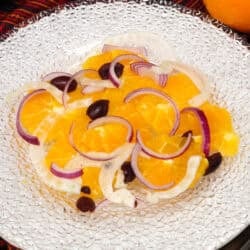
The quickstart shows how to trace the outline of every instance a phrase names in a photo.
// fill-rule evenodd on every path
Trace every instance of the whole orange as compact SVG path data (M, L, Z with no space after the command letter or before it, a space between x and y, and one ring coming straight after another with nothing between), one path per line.
M240 31L249 33L250 31L250 0L203 0L206 7L209 13L215 18L219 20L225 24L235 29Z

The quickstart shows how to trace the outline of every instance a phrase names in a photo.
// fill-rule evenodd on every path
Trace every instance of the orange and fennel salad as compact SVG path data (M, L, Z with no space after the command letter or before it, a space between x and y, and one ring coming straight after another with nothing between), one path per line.
M208 175L219 167L224 157L234 156L238 152L239 138L233 128L230 113L224 108L210 102L208 85L203 75L192 67L176 61L164 61L156 64L148 55L150 48L139 46L124 46L105 44L100 51L88 57L82 62L81 69L74 74L62 72L52 72L43 77L41 82L32 86L19 105L16 120L17 133L29 144L29 156L38 175L44 183L55 190L69 194L77 194L76 207L84 212L93 210L105 200L134 208L141 201L133 190L134 185L144 194L142 202L155 203L161 200L167 200L177 196L188 189L194 188L204 175Z

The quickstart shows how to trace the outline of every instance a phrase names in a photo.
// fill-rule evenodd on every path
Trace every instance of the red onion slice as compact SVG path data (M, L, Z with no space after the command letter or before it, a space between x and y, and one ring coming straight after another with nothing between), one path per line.
M107 161L113 159L115 157L114 154L110 153L92 152L87 153L83 152L76 146L74 142L73 135L74 124L72 124L69 131L69 142L73 149L81 155L81 156L93 161Z
M41 78L43 80L41 81L45 81L48 82L57 77L65 76L69 77L73 76L69 73L63 72L52 72L46 75Z
M78 78L83 76L84 74L89 73L96 72L95 70L89 69L84 69L86 70L81 70L72 75L68 82L66 83L62 96L62 102L65 108L67 107L67 93L70 85L73 80L76 80L79 84L79 80Z
M172 106L174 110L175 114L175 119L173 127L169 134L172 135L174 135L177 130L179 126L180 120L180 113L176 104L172 99L172 98L165 93L159 90L151 88L139 88L127 94L128 95L124 98L124 102L127 103L136 97L142 95L147 94L151 94L160 97L169 102Z
M141 46L137 47L125 46L119 46L107 44L104 44L102 51L102 53L107 52L114 50L122 50L129 51L134 53L144 55L142 56L147 56L147 51L145 47Z
M181 156L182 154L186 152L190 145L192 141L192 132L188 133L186 140L182 147L179 148L176 152L168 154L165 154L159 153L147 147L144 143L142 139L139 131L137 131L136 134L137 141L139 144L143 152L147 155L155 158L164 160L171 159Z
M42 182L51 188L58 191L65 192L71 194L80 194L80 190L82 185L82 180L81 178L69 179L59 178L52 174L50 170L50 167L48 168L45 163L44 159L47 155L47 151L45 146L41 144L41 146L39 146L29 145L28 153L33 167L36 171L38 175ZM76 169L80 167L81 167L81 162L77 161L75 163L75 157L79 158L81 156L77 155L76 155L65 165L65 169Z
M181 113L190 112L194 114L195 114L198 119L200 123L202 134L203 139L202 144L202 148L204 153L206 157L209 156L210 148L210 140L211 142L210 135L210 130L209 126L208 121L203 111L197 108L193 107L188 107L181 110Z
M22 100L18 108L18 109L16 117L16 126L18 134L27 142L34 145L40 145L40 141L39 141L38 137L32 135L25 131L26 130L22 127L21 120L21 115L22 109L27 102L28 101L35 96L42 93L46 92L46 90L44 89L37 89L26 95Z
M109 123L118 123L123 125L128 128L128 132L126 140L127 142L131 142L133 137L133 128L130 122L126 119L122 117L116 116L104 116L106 117L101 117L94 120L89 123L87 128L89 129Z
M141 150L141 146L138 144L136 144L132 152L131 157L131 165L135 174L139 181L147 187L153 190L165 190L171 188L174 184L174 182L171 182L161 186L155 185L151 183L147 180L144 177L140 171L138 165L138 158Z
M151 69L154 65L154 64L149 62L143 61L137 61L139 62L134 62L130 64L130 67L131 71L135 72L135 73L140 75L141 74L142 74L145 69Z
M158 80L159 85L164 88L166 86L168 78L168 74L159 74L158 77L159 77Z
M115 72L115 67L117 63L122 61L125 60L135 60L144 61L146 60L141 57L133 54L125 54L118 56L111 62L109 70L109 77L111 81L114 85L114 86L118 88L121 84L121 82L119 78L117 76Z
M176 185L172 188L168 190L160 192L148 192L146 197L147 201L151 202L152 203L157 203L159 200L164 199L170 199L175 197L187 190L190 186L195 178L197 171L199 168L202 157L199 155L194 155L189 158L187 164L187 168L186 173L183 179Z
M86 77L84 76L89 73L95 74L98 75L98 72L96 70L92 69L82 69L84 70L80 70L75 73L72 77L74 79L79 83L81 83L81 79Z
M72 179L80 177L83 175L83 171L82 169L68 170L62 169L59 167L54 163L52 163L50 167L50 169L51 173L58 177L68 179Z
M200 91L200 93L189 100L189 105L198 107L199 106L209 99L210 92L209 89L209 83L207 78L199 71L188 65L175 61L165 61L161 63L160 67L167 70L170 67L178 71L183 73L189 77Z
M147 76L155 80L161 87L165 87L167 82L168 76L168 74L166 73L161 73L160 70L155 70L160 68L153 64L145 61L138 61L140 62L135 62L130 64L130 67L132 71L141 76Z

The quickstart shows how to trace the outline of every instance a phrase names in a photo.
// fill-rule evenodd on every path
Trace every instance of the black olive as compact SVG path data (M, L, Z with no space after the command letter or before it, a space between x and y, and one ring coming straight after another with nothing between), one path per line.
M91 190L89 186L82 186L81 188L81 192L85 193L86 194L91 194Z
M103 80L105 80L109 79L109 72L110 64L112 63L107 63L103 64L99 69L98 72L100 76ZM117 63L115 67L115 72L118 78L121 77L121 76L123 72L124 66L122 64L118 63Z
M125 183L132 182L135 178L136 177L134 172L131 166L131 163L128 161L127 161L123 163L121 167L122 170L124 175L124 181Z
M193 132L191 131L193 130L189 130L185 132L182 134L182 137L188 137L188 134Z
M93 212L95 209L96 208L95 203L91 198L87 197L83 197L85 196L81 197L77 200L77 201L76 205L79 210L83 212L89 212L87 211Z
M59 76L55 78L50 81L50 83L60 90L63 91L67 83L70 79L70 77L68 76ZM72 80L72 82L70 84L67 92L71 92L75 90L77 88L77 84L76 80Z
M222 156L220 152L216 152L218 153L215 153L207 157L208 162L209 164L204 175L207 175L213 172L218 168L222 161Z
M135 209L138 205L138 203L136 199L134 203L134 207Z
M109 106L109 100L107 100L101 99L96 101L89 106L86 112L87 115L93 120L100 117L105 116L107 115Z

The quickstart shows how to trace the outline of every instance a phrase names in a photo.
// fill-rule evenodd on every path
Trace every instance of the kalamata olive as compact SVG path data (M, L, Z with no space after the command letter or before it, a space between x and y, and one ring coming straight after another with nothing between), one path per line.
M68 76L59 76L55 78L50 81L50 83L60 90L63 91L65 87L65 86L70 79L70 77ZM72 80L68 89L68 92L72 92L73 91L77 88L77 84L76 80Z
M100 117L105 116L107 115L109 107L109 100L107 100L101 99L96 101L89 106L86 112L87 115L93 120Z
M109 72L110 64L112 63L107 63L103 64L99 69L98 72L100 76L103 80L109 79ZM115 72L117 76L117 77L121 77L121 76L123 72L124 66L122 64L118 63L117 63L115 67Z
M134 207L135 209L138 205L138 203L136 199L134 203Z
M182 134L182 137L188 137L188 134L193 132L191 131L193 130L189 130L185 132Z
M95 203L92 199L88 197L87 197L84 196L80 197L77 201L76 205L79 210L83 212L89 212L87 211L93 212L95 209L96 208Z
M135 178L136 177L129 161L127 161L123 163L121 167L122 170L124 175L124 181L125 183L132 182Z
M209 164L204 175L207 175L213 172L218 168L222 161L222 156L220 152L216 152L218 153L215 153L207 157L208 162Z
M82 186L81 188L81 192L85 193L86 194L91 194L91 190L89 186Z

